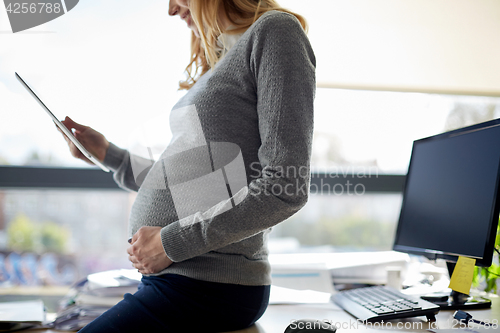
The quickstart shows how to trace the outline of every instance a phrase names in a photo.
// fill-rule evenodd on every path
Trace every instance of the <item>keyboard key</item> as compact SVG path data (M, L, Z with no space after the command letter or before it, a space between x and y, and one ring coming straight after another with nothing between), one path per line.
M369 287L344 291L337 293L332 296L332 300L342 308L360 320L366 322L373 322L393 319L410 317L425 316L430 320L438 313L439 307L431 303L412 296L407 296L392 288L383 286Z

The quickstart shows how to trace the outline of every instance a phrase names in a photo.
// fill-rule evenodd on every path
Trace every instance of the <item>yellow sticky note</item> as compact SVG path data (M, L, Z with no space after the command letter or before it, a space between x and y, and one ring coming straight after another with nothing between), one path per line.
M471 258L463 257L459 257L456 265L452 274L449 286L452 290L469 295L472 284L474 269L476 260Z

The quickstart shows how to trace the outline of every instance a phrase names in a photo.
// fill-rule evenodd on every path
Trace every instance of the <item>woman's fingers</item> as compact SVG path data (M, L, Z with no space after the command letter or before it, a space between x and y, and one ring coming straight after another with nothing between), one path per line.
M143 274L154 273L145 269L145 267L139 262L135 256L130 255L129 257L129 261L132 263L132 267L133 267L138 270L141 274Z
M88 126L82 125L73 121L70 117L66 116L64 120L62 122L69 130L74 129L77 131L81 132L88 128Z
M67 116L62 122L67 129L72 132L74 136L87 150L101 161L103 161L109 146L109 143L103 135L90 127L77 123ZM83 160L90 164L94 164L85 156L79 150L63 132L59 129L67 141L71 154L75 157Z
M70 150L70 152L73 157L81 159L91 164L94 164L89 160L87 159L73 143L61 129L56 125L56 127L58 130L60 132L67 143Z

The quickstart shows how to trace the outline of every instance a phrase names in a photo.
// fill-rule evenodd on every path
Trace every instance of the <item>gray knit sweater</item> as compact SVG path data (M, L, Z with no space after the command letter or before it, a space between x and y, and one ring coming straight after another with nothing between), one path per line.
M216 66L201 77L185 96L180 99L171 112L170 123L173 139L157 162L144 161L111 144L104 163L114 171L114 178L121 187L138 192L130 217L130 235L143 226L162 226L161 236L165 253L175 263L157 274L178 274L206 281L247 285L269 285L271 281L266 242L271 228L297 212L308 201L309 167L313 127L313 102L315 91L315 57L309 42L298 20L292 15L277 11L272 11L263 15L244 33Z

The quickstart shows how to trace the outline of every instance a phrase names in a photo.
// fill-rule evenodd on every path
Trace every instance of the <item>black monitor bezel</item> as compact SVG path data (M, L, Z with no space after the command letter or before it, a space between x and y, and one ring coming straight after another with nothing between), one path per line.
M443 253L440 251L433 251L433 249L416 248L397 244L401 229L401 222L406 202L406 191L408 183L409 175L412 169L412 161L415 145L423 142L427 142L433 140L440 140L446 138L464 134L493 127L500 125L500 118L466 127L413 141L412 153L403 191L403 199L395 237L394 240L393 250L410 254L421 255L432 260L440 258L450 262L456 262L458 259L458 255L447 253ZM496 197L495 204L490 215L489 236L486 242L482 258L475 258L477 266L487 267L491 266L492 262L495 243L500 211L500 165L499 167L495 187Z

